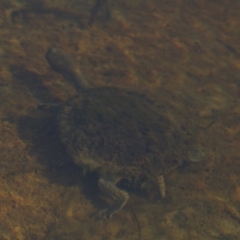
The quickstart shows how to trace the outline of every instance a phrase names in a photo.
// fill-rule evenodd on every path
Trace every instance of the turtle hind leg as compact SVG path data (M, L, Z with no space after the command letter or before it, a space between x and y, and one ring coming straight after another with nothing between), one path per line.
M110 219L113 214L121 210L126 204L129 198L129 194L126 191L122 190L116 186L116 181L114 181L114 178L110 178L100 177L100 179L98 181L98 186L100 190L115 201L113 205L107 209L102 210L98 215L101 218L106 219Z

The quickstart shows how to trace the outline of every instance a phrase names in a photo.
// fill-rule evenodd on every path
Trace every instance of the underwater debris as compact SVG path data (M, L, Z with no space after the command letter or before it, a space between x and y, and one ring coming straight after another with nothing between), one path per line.
M96 0L96 2L91 12L91 15L88 23L91 28L92 26L92 25L101 8L104 7L105 7L105 11L106 19L109 19L110 17L110 12L108 2L108 0Z
M189 152L188 157L189 161L192 162L196 162L194 163L202 161L205 157L205 151L199 146L197 145L193 147L192 151Z
M164 176L162 175L160 175L157 179L159 187L159 190L161 194L162 198L165 198L166 194L165 185Z
M141 240L141 229L139 221L137 217L134 209L131 203L130 206L132 213L133 217L136 222L138 230L138 239Z

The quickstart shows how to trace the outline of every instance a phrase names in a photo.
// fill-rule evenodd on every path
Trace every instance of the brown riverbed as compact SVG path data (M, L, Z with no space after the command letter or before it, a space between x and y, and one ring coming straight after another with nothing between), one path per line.
M104 8L100 9L91 27L87 24L95 1L79 0L18 0L1 0L0 5L0 60L1 64L0 93L0 239L9 240L35 239L86 240L134 239L193 240L240 239L240 147L240 103L239 99L240 53L240 3L236 0L185 0L147 0L122 0L108 1L111 17L106 17ZM28 110L40 103L63 101L76 93L63 77L52 70L45 59L45 52L53 44L74 57L92 86L113 86L133 90L147 94L166 109L166 114L177 124L183 124L197 134L198 144L204 149L206 157L199 163L188 165L170 173L166 177L167 198L156 202L132 194L129 203L109 221L100 222L91 217L97 210L110 202L99 193L95 184L95 176L84 176L73 164L66 162L67 156L52 131L53 123L50 112L33 112Z

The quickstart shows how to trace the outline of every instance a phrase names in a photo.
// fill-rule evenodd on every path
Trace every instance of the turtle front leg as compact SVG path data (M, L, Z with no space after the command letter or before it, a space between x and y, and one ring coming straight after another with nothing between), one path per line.
M98 186L100 190L115 201L113 205L107 209L102 210L99 215L100 218L109 219L110 219L113 214L119 211L124 207L127 202L129 198L129 194L126 191L122 190L116 186L116 183L119 181L113 181L117 179L112 178L100 177L100 179L98 181Z

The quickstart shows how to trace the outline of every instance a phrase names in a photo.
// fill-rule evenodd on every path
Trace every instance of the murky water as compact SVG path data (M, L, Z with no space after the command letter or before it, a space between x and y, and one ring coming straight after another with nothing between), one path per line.
M184 1L178 0L162 1L156 0L104 1L101 7L97 10L90 27L91 12L95 5L95 0L27 0L1 0L0 5L0 60L1 64L0 93L0 221L0 239L44 239L77 240L88 239L99 240L116 239L191 240L240 239L240 180L239 176L240 164L239 136L240 128L239 73L240 69L239 22L240 3L236 0L227 1L191 0ZM148 95L164 109L164 113L173 123L182 126L191 134L196 135L197 147L193 149L190 157L194 163L186 164L165 176L166 188L166 198L157 200L130 193L130 200L123 210L115 214L110 221L97 221L92 217L97 210L105 207L112 203L98 191L95 174L84 175L75 165L67 161L68 157L54 132L54 120L50 111L31 111L30 109L41 103L59 103L74 95L75 91L60 74L55 73L48 64L45 58L46 51L52 45L57 46L73 57L92 86L112 86L136 91Z

